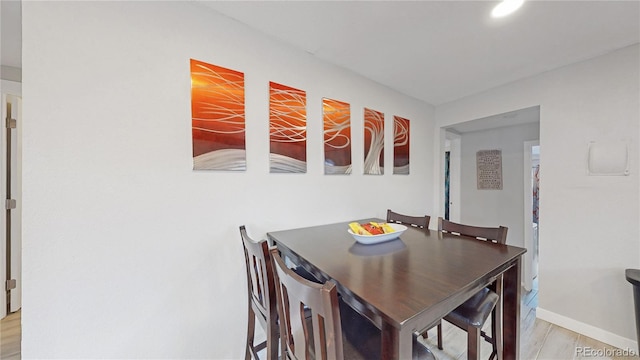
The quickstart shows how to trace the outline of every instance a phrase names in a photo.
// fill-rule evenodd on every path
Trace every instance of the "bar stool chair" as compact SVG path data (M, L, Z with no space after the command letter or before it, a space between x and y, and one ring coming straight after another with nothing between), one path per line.
M457 308L444 317L445 320L468 332L468 359L477 359L480 352L480 337L492 344L492 352L489 359L493 359L497 356L498 360L502 360L502 333L501 329L502 315L502 310L499 302L502 295L502 276L499 276L489 287L481 290ZM438 217L438 230L442 232L454 233L464 237L505 245L508 228L503 226L495 227L480 227L455 223ZM492 317L491 330L492 336L488 336L482 329L489 315ZM442 326L440 322L437 326L438 338L438 346L441 350ZM426 331L422 334L426 339Z
M248 291L248 318L245 360L259 359L257 352L267 348L267 360L278 360L278 349L279 329L277 319L277 307L272 260L269 253L269 247L266 240L256 242L248 236L245 226L241 225L240 232L244 249ZM255 323L256 317L260 323L266 334L266 340L259 344L255 344Z
M380 359L381 333L379 329L345 303L338 299L336 284L332 281L320 284L305 279L286 266L277 249L273 247L271 254L275 270L277 300L280 319L281 347L283 359L324 359L328 360L357 359ZM433 354L413 336L413 359L435 360ZM310 312L311 316L305 316L306 311Z

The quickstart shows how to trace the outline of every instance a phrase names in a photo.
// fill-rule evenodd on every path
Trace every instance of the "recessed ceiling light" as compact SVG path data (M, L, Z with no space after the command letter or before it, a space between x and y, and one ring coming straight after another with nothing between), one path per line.
M496 18L506 16L512 13L522 6L524 0L504 0L496 5L492 11L491 15Z

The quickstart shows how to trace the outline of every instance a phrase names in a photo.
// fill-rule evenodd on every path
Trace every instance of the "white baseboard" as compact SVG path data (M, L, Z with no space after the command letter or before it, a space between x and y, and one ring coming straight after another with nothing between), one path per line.
M555 313L539 307L536 310L536 317L540 319L554 324L578 333L623 350L629 349L637 353L638 351L638 344L636 340L626 338L596 327Z

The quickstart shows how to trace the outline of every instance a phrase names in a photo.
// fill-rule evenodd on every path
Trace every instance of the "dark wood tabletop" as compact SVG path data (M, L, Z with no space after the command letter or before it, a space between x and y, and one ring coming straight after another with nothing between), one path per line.
M384 358L395 359L411 358L411 337L413 333L431 326L478 291L489 284L500 274L504 274L503 303L504 359L514 359L518 357L520 297L520 259L526 250L518 247L494 244L430 230L426 231L409 227L398 239L378 244L366 245L358 243L347 231L349 221L340 223L273 232L267 234L281 252L297 264L304 267L323 281L331 279L337 282L339 290L347 300L372 320L382 331L382 353ZM371 221L384 222L379 218L354 220L360 223Z

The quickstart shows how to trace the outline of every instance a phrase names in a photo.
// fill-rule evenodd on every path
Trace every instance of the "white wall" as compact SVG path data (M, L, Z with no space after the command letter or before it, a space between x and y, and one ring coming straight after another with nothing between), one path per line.
M437 126L444 126L528 107L540 105L540 160L541 166L539 296L538 316L619 347L634 347L636 339L631 285L624 280L624 269L640 267L640 190L638 159L640 104L640 46L635 45L610 54L552 71L435 108ZM605 177L587 176L586 165L588 141L631 141L631 175L624 177ZM440 135L433 137L439 147ZM434 172L439 172L440 166L434 164Z
M521 212L515 211L524 207L523 198L524 187L523 180L523 142L530 140L539 140L539 122L520 125L503 127L490 130L473 132L462 134L461 145L461 222L481 226L493 226L500 225L508 227L507 244L524 247L524 220ZM491 150L498 149L502 150L502 160L503 190L477 190L476 152L480 150Z
M384 216L388 207L409 213L433 213L433 147L429 140L434 134L433 108L341 69L318 62L309 54L295 51L197 5L173 2L23 2L24 193L23 306L23 358L241 358L244 354L246 315L246 283L238 226L245 223L253 237L263 237L266 231L374 216ZM248 170L244 173L192 171L189 58L197 59L245 72ZM308 91L308 174L268 174L268 85L271 80ZM392 115L411 119L411 176L393 176L389 167L383 176L362 176L363 151L362 108L367 106L387 114L385 164L392 164ZM326 96L352 104L354 174L347 176L323 176L321 98Z
M1 65L0 68L0 79L10 81L17 82L21 82L21 69L19 68L9 66Z

